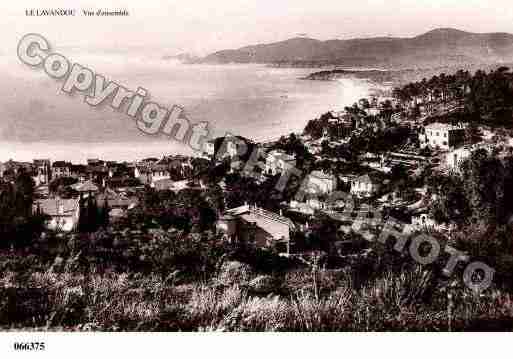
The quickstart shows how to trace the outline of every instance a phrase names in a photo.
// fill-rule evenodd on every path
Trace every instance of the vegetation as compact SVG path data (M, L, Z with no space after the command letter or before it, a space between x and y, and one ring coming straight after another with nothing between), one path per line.
M22 170L15 178L14 182L0 182L0 247L17 246L24 246L30 244L34 238L41 233L43 229L44 217L37 211L33 211L34 195L34 183L30 175Z
M511 128L513 123L511 120L513 116L513 73L506 67L501 67L487 73L479 69L473 76L467 71L461 70L452 75L441 74L437 76L417 82L410 83L394 90L394 96L404 103L409 103L414 107L420 103L428 104L433 103L451 104L460 108L459 117L471 122L492 127L502 127Z
M321 262L315 267L301 266L267 252L256 252L240 247L223 245L214 235L187 235L182 232L153 231L147 233L100 232L88 235L48 236L38 241L38 251L31 250L23 255L15 252L3 252L0 262L1 276L0 325L6 329L20 329L28 326L46 330L168 330L280 331L288 330L301 331L450 330L511 329L512 299L510 294L494 289L485 296L476 296L467 289L451 286L439 279L433 269L409 265L395 266L381 257L358 262L343 269L329 269ZM373 270L379 264L380 271ZM448 292L455 294L448 298Z
M448 223L453 222L462 225L476 223L493 226L507 223L513 213L513 194L511 189L513 182L513 157L498 158L493 153L489 153L485 150L475 150L470 157L461 164L462 176L454 174L435 176L429 179L430 187L439 198L433 205L433 213L439 221Z

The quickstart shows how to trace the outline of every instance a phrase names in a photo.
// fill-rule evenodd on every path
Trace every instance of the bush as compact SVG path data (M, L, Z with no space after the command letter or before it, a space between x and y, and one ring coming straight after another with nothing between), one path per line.
M224 285L241 284L248 282L251 276L252 272L251 267L247 264L236 261L230 261L222 264L217 279L218 282Z

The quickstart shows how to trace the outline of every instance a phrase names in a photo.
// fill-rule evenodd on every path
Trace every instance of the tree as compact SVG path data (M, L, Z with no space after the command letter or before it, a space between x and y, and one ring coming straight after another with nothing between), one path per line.
M25 171L21 170L15 178L13 183L0 183L0 245L4 246L9 245L22 246L31 243L32 239L38 236L43 229L44 217L40 211L33 211L34 197L34 183L30 175Z
M78 227L80 232L86 233L90 233L94 232L98 230L102 222L99 209L97 203L96 199L90 192L88 196L85 200L82 196L80 199L80 210L79 223Z
M77 179L69 177L59 177L50 182L49 187L50 192L58 195L64 198L66 198L70 195L76 194L78 192L70 190L70 186L77 183L78 181Z
M499 159L488 154L484 149L473 151L470 157L462 163L461 168L464 187L474 221L477 222L483 221L486 223L493 224L503 221L506 209L504 201L505 187L509 174L507 174L504 166Z
M110 208L107 197L105 197L103 205L100 211L99 225L103 228L107 228L109 224L110 220Z
M435 187L435 192L437 199L430 207L431 214L436 221L440 223L455 223L459 225L467 224L469 218L472 214L469 202L466 196L463 180L456 176L438 176L432 178L432 183L431 185Z
M465 142L468 144L472 144L480 142L482 139L482 133L479 128L475 122L470 122L469 126L466 131L465 134Z

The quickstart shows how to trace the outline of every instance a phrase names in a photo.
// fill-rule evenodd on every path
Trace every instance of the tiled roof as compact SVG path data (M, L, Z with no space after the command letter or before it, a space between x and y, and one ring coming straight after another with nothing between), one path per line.
M52 216L72 216L78 208L79 204L79 199L42 199L36 201L34 207L35 209L39 205L40 210L45 214Z
M95 192L99 191L99 188L91 181L87 181L83 183L78 183L72 186L73 189L79 192Z
M268 156L275 160L279 160L280 159L287 162L296 160L295 159L295 156L287 154L287 153L280 151L276 150L269 153Z
M441 123L436 122L438 123L433 123L426 126L425 127L426 129L431 130L461 130L465 128L449 124Z
M277 222L288 225L291 229L295 226L293 222L288 218L264 209L252 207L248 205L244 205L242 206L227 210L226 213L233 216L240 216L246 219L255 219L253 220L262 219L263 221L264 217L266 221Z
M97 203L102 207L106 198L107 200L108 206L112 208L122 208L126 207L127 208L136 206L139 202L138 198L134 196L129 197L113 193L109 193L107 196L103 195L99 195L97 198Z
M284 233L282 225L286 225L289 230L295 227L291 220L287 218L262 209L257 209L255 210L251 210L247 213L240 216L244 221L251 223L255 223L257 227L258 227L268 233L273 237L278 239L281 237L288 237L289 233Z
M52 164L53 169L54 168L71 168L72 166L72 164L68 162L62 161L57 161Z
M319 179L326 179L330 180L335 179L335 176L328 174L322 171L316 170L317 171L312 171L309 175Z
M41 165L47 165L51 162L50 161L49 159L34 159L33 161L34 165L38 166Z

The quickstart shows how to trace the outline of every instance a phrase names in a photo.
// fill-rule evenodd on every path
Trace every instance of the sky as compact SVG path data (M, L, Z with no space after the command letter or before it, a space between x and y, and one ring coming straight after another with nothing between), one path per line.
M150 0L138 1L116 0L96 1L31 0L27 1L2 1L0 8L0 38L4 44L0 49L0 54L14 50L19 39L28 32L41 33L56 46L83 49L90 51L134 49L153 52L158 56L186 52L202 55L218 50L241 47L246 45L279 41L303 34L321 40L379 36L394 36L411 37L439 27L451 27L474 32L513 32L513 9L509 0L484 1L480 0L419 0L415 1L395 0L316 0L178 0L164 1ZM74 17L30 17L25 15L25 9L54 8L75 8L78 14ZM85 17L80 15L83 9L126 9L131 16L125 17Z

